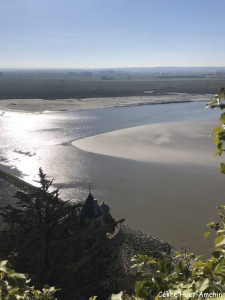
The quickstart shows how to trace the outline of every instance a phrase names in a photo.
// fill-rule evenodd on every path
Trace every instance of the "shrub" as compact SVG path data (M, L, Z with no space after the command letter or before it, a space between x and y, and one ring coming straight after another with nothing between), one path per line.
M40 300L58 300L54 296L56 289L53 287L48 287L46 286L40 291L28 286L29 281L24 274L16 273L10 266L9 261L1 261L0 264L0 300L34 300L32 299Z

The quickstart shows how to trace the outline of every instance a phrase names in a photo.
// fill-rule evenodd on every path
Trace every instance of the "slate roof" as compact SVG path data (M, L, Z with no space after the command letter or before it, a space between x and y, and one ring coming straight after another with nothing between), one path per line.
M100 217L103 213L103 212L99 206L97 200L96 201L90 192L82 207L81 212L81 216L85 218L92 219Z
M104 213L109 213L110 209L110 208L107 204L103 202L100 206L101 210L103 210Z

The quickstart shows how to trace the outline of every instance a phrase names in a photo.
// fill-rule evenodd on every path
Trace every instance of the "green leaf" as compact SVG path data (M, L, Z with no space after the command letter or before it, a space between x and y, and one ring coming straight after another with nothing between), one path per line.
M225 244L225 235L224 237L223 235L218 237L214 240L214 244L218 247L219 247Z
M203 263L204 262L200 260L198 261L194 264L193 263L193 268L195 268L201 266Z
M216 207L218 208L216 209L223 209L224 211L225 207L224 205L220 205Z
M210 232L205 232L204 237L205 241L207 239L210 234Z
M225 174L225 163L221 163L220 170L221 173Z
M220 119L219 119L222 124L224 124L225 122L225 113L222 113Z
M2 261L0 263L0 272L2 272L6 273L7 271L7 267L8 261L6 260Z
M16 273L14 273L8 276L10 277L8 279L10 284L15 287L24 288L24 287L26 284L26 278L24 274Z
M196 291L197 289L199 293L202 292L203 292L208 288L210 284L210 280L207 278L205 279L201 279L197 282L195 284L195 286L194 284Z
M134 292L135 290L135 295L138 296L139 296L139 293L140 291L143 287L145 283L145 281L136 281L135 283Z
M225 266L221 263L219 263L214 270L213 273L220 273L224 267Z
M217 145L220 143L220 140L218 136L217 136L213 138L213 140L216 146Z
M211 222L206 225L207 227L211 227L215 225L215 223L213 222Z
M217 155L221 156L222 155L222 151L221 150L217 148L216 152L215 153L215 158Z
M180 268L180 263L178 263L180 262L176 263L175 267L175 271L178 273L180 273L181 269Z
M146 264L146 265L149 264L156 264L157 262L153 259L149 260L148 260Z
M207 108L212 105L218 102L218 101L214 96L211 101L205 106Z
M18 292L19 292L19 288L15 287L17 288L11 288L8 293L10 294L8 295L13 295Z
M36 290L33 289L32 291L34 295L35 299L39 299L38 298L40 292Z
M218 126L214 127L214 128L211 133L211 134L218 133L221 131L221 127L219 126Z

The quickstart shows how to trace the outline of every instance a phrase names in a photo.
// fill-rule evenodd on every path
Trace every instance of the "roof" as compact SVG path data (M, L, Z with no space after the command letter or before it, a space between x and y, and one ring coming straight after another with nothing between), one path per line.
M93 203L94 199L93 194L92 196L91 191L85 201L84 205L88 205Z
M103 202L100 206L100 207L103 211L105 213L109 213L110 209L110 208L107 204Z
M87 198L84 203L84 204L81 209L81 216L82 216L89 219L96 218L97 218L103 214L103 212L100 208L98 204L97 199L96 201L90 192Z

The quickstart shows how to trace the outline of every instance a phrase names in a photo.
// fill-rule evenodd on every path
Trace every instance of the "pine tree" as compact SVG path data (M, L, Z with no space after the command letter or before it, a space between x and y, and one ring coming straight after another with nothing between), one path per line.
M79 213L81 205L62 201L59 197L59 189L52 190L52 180L48 180L40 167L39 172L39 181L40 187L30 193L26 193L22 191L18 191L15 196L20 201L14 206L8 205L1 209L0 215L5 229L0 232L0 259L7 259L9 254L11 262L18 271L28 273L31 278L31 283L40 288L45 284L53 285L62 289L61 292L62 299L81 299L86 299L92 295L98 295L100 300L105 298L117 289L117 273L114 268L115 259L110 248L106 246L104 242L108 228L111 224L104 226L83 224L80 220Z

